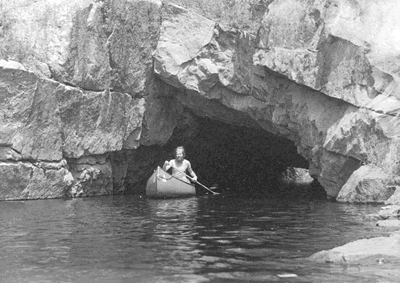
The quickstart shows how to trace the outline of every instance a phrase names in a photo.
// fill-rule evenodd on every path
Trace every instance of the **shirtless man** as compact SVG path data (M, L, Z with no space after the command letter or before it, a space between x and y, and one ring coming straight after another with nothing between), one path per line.
M191 167L191 163L188 160L184 159L185 155L185 151L183 147L181 146L180 146L175 149L175 159L173 159L169 161L165 161L163 168L166 171L170 169L172 166L172 175L177 178L186 182L190 182L189 181L186 176L181 172L186 172L186 170L189 172L192 177L191 180L195 182L197 182L197 177Z

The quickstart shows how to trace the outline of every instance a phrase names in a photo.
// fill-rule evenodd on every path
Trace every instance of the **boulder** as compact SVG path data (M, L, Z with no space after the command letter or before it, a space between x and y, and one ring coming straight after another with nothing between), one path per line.
M334 248L330 250L324 250L316 253L309 257L308 259L315 262L325 263L346 264L379 264L383 262L394 260L396 261L400 260L400 235L394 233L389 237L377 237L369 239L363 239L354 241L339 247Z
M380 168L375 166L365 165L354 171L354 172L340 191L336 201L345 202L372 203L383 203L393 194L396 188L393 180L393 176L385 172Z
M386 206L382 207L378 213L380 219L385 220L389 219L390 218L399 218L400 216L400 206L398 205L388 205L390 206Z
M377 222L376 226L385 227L400 227L400 220L398 219L388 219L386 220L381 220L377 221Z

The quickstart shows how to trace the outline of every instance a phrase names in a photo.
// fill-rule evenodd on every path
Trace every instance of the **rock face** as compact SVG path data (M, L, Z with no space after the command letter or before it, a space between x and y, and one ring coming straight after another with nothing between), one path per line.
M224 26L178 6L157 1L81 1L19 0L2 6L0 52L0 170L13 173L0 175L4 184L20 179L18 188L10 194L4 186L0 193L0 199L37 198L124 193L126 183L140 183L163 154L162 146L167 143L188 111L200 117L205 117L232 125L265 131L294 142L297 150L309 163L310 174L325 188L329 197L354 202L385 201L394 191L396 175L400 174L398 157L399 144L399 69L400 39L397 34L399 3L395 0L367 3L363 1L271 0L257 34L251 34ZM189 138L195 135L197 129L188 127L185 135ZM370 192L373 183L378 190Z
M396 54L399 54L399 38L391 28L399 24L395 19L400 7L397 1L384 2L380 1L370 5L362 1L274 1L269 7L269 12L264 18L264 26L259 32L259 49L254 57L255 63L265 66L299 83L319 91L325 95L339 99L352 105L331 125L324 130L326 134L322 143L322 157L328 151L331 156L326 159L319 159L321 171L319 178L326 188L332 186L332 172L343 172L345 168L343 161L337 161L337 155L353 158L368 164L374 164L386 170L389 179L398 174L398 137L396 133L398 128L398 69L394 68L398 61ZM346 170L350 172L357 168L353 165ZM344 183L336 182L337 190ZM335 164L332 168L328 163ZM342 180L350 177L345 175Z
M46 163L15 162L15 163L2 161L0 164L1 186L0 184L1 195L3 200L34 199L59 198L64 196L66 189L72 185L73 178L70 172L64 167L62 162Z
M0 61L0 87L2 95L1 105L2 111L0 131L0 155L1 167L4 174L0 175L4 187L2 199L63 197L71 185L70 182L74 173L81 174L81 168L86 167L99 170L99 175L104 175L104 179L112 179L111 170L106 168L112 166L107 155L111 152L125 148L134 148L138 146L144 107L144 98L133 99L130 95L106 90L101 92L85 91L70 87L48 79L40 79L34 73L21 69L10 67L5 63ZM102 182L101 188L111 194L113 189L111 180L106 186ZM13 189L13 193L7 192L6 187L14 188L13 179L20 185ZM88 193L84 195L91 195L97 193Z

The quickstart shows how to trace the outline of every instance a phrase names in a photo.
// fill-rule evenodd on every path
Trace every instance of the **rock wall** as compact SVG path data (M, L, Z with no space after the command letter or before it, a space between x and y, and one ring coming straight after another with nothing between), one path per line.
M264 17L263 26L259 32L259 49L255 55L255 63L265 66L300 84L305 85L322 93L350 104L340 118L324 130L324 141L319 145L323 152L320 161L320 178L325 187L330 187L329 183L333 178L331 173L347 171L352 173L357 167L354 163L348 168L349 164L332 169L331 160L341 156L347 159L343 164L352 159L361 163L378 166L376 174L380 175L381 168L388 174L384 183L393 185L395 177L399 173L398 152L398 90L398 59L400 39L392 27L399 25L397 17L400 6L396 1L377 1L373 3L367 3L363 1L274 1L269 7L269 13ZM335 183L334 197L342 187L343 182ZM353 201L342 192L340 201ZM350 186L353 194L357 192L356 186ZM347 181L348 174L341 179ZM346 192L350 187L346 186Z
M400 4L393 0L370 3L364 1L292 0L271 0L257 34L252 34L227 27L175 5L153 1L81 1L19 0L1 6L0 54L0 172L1 184L0 199L26 199L68 196L82 196L124 193L126 181L140 183L163 152L159 147L167 142L188 108L198 116L214 119L229 124L264 130L295 142L299 153L309 161L311 174L323 185L331 199L340 195L339 201L375 200L383 201L397 185L395 176L400 174L397 156L398 149L399 69L400 38L395 31ZM369 182L354 182L365 177L361 173L371 174L375 169L386 172L379 175L382 191L377 192L378 197L357 198L353 195ZM369 165L369 170L357 170L363 165Z
M124 148L134 148L138 147L144 108L144 98L133 99L130 95L107 90L98 92L86 91L47 79L41 78L16 63L12 65L4 61L0 61L0 90L2 97L0 103L2 111L0 118L0 152L1 170L5 173L0 175L5 192L9 188L13 188L13 193L1 195L3 199L62 197L72 185L71 181L85 169L97 170L100 176L104 175L100 191L103 195L103 190L112 193L112 182L103 182L111 177L110 162L107 157L109 153ZM16 182L29 184L28 188L22 185L15 186ZM86 193L90 195L97 193Z

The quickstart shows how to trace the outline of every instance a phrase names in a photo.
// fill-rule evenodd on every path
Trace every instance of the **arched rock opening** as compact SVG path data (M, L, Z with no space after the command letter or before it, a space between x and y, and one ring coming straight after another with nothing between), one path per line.
M254 187L262 187L276 180L282 171L289 166L308 168L308 162L302 157L297 154L295 146L293 142L280 138L261 130L245 128L226 124L213 120L205 118L198 118L198 132L194 138L189 141L185 141L185 137L179 136L179 130L165 147L168 152L172 152L175 145L183 144L186 145L187 157L192 163L200 179L206 183L211 184L216 182L224 187L245 188Z
M261 129L249 128L243 126L231 125L212 119L197 116L189 110L185 110L172 135L166 144L162 146L142 146L128 156L128 165L125 185L128 193L144 193L145 182L156 166L162 166L164 161L172 159L175 147L181 145L186 148L187 158L191 163L201 183L207 186L218 184L219 190L236 194L278 194L283 187L280 181L283 172L289 167L309 168L308 160L298 154L294 142L272 134ZM145 176L144 180L139 180L137 176ZM200 188L199 193L207 193ZM322 187L318 187L319 191L323 191Z

